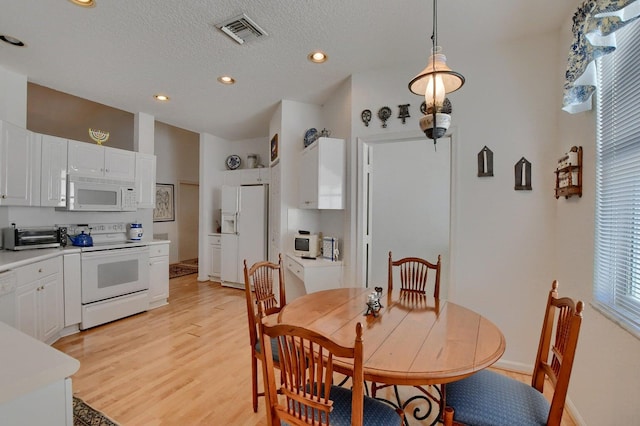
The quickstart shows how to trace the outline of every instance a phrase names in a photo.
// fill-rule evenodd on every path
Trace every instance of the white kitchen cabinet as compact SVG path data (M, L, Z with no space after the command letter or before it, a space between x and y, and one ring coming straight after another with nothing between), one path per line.
M169 295L169 242L164 243L149 245L149 263L150 267L149 272L150 281L149 286L149 310L161 306L166 305Z
M286 268L303 282L307 294L328 289L342 288L342 276L343 274L341 261L335 262L325 259L320 258L314 259L304 259L288 254L286 258Z
M70 426L74 425L72 405L72 382L70 377L78 371L80 364L77 360L5 324L0 322L0 340L2 344L2 365L0 365L0 421L1 425L35 425Z
M16 268L16 276L17 284L15 296L16 300L16 328L25 333L37 339L50 344L57 339L63 327L64 319L63 305L64 301L62 275L62 257L57 257Z
M260 168L234 170L228 170L224 172L223 183L225 185L231 186L250 185L269 183L270 177L270 169L262 167Z
M135 154L136 163L135 170L135 179L137 194L137 198L138 208L155 208L155 195L156 173L156 156L152 154L136 153Z
M208 238L210 258L210 266L209 277L211 281L216 281L220 279L221 275L221 234L209 234Z
M302 151L299 166L299 207L307 209L344 209L345 205L345 141L341 139L322 137Z
M39 205L39 196L34 194L35 189L39 195L40 181L40 147L34 133L5 121L0 121L0 205L20 206Z
M135 165L136 163L135 152L82 142L70 140L68 142L68 169L70 173L75 173L92 176L117 178L133 182L135 181Z
M40 195L40 206L63 207L66 205L67 160L67 139L42 134L38 136L41 138L41 164L39 165L41 169Z

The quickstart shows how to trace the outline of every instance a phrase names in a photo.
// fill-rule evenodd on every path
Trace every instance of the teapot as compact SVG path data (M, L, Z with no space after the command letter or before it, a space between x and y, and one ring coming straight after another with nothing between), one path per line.
M68 237L71 241L73 245L73 246L88 247L92 246L93 244L93 240L91 236L83 231L79 234L75 236L68 236Z

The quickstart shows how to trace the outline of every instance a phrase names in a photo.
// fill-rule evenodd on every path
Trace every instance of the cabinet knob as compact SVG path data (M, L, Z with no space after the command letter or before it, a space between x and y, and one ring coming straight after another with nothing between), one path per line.
M7 196L3 194L1 197L3 199L7 198L5 197Z
M42 272L42 268L39 268L38 271L40 274Z

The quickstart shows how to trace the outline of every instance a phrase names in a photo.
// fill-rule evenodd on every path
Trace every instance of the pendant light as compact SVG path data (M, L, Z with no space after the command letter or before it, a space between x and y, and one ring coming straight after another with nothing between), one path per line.
M444 136L451 122L451 104L446 95L459 89L465 83L465 78L460 74L450 69L446 63L446 58L437 42L437 0L433 0L433 30L431 38L432 42L431 54L427 66L414 78L409 83L409 90L413 93L425 97L426 107L425 114L420 121L420 126L422 130L429 139L433 139L435 144L438 138Z

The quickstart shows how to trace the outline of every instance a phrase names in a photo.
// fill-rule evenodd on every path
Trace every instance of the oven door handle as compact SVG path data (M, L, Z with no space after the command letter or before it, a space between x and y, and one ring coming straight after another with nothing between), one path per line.
M149 249L148 246L144 246L140 247L122 248L114 249L100 250L88 252L81 252L81 258L84 259L102 258L116 256L130 255L134 255L140 253L148 253Z

